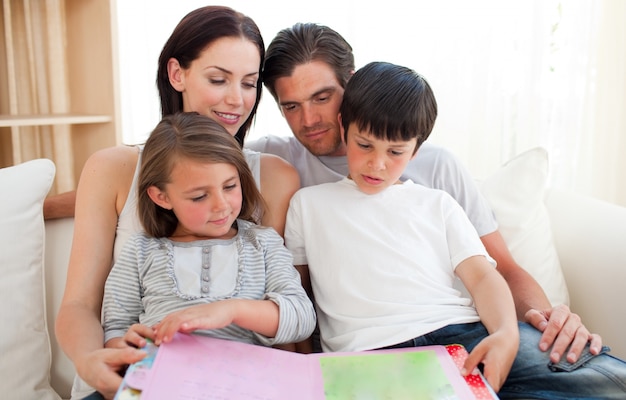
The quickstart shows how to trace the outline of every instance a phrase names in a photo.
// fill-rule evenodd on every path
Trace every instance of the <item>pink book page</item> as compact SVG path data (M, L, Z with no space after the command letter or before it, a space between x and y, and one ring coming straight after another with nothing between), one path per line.
M152 368L150 381L141 394L141 400L167 399L172 400L200 400L235 399L268 400L319 399L311 385L311 363L316 361L301 354L248 344L178 333L171 342L160 346Z

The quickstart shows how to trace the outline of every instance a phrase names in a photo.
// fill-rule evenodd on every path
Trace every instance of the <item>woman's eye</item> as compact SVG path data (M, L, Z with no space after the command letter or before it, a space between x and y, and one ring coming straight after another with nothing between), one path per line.
M210 83L213 84L217 85L224 84L225 82L225 80L221 79L209 79Z
M256 90L257 86L257 83L255 82L244 82L243 85L244 86L248 88L255 88Z

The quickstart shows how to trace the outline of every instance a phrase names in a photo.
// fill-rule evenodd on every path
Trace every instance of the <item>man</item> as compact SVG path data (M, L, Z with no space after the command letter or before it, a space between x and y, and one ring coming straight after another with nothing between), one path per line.
M268 137L250 142L245 146L258 151L275 154L289 161L299 171L302 187L341 180L348 172L344 145L341 140L338 116L345 86L355 69L352 49L342 36L330 28L315 24L297 24L278 33L267 49L263 75L265 85L275 99L293 133L293 137ZM591 354L598 355L602 347L601 336L590 333L582 323L579 316L573 313L564 304L553 308L540 286L512 257L497 227L492 212L467 171L448 151L425 142L408 166L403 176L423 185L447 191L461 204L480 236L488 252L497 262L497 269L507 281L514 297L518 319L529 323L543 333L538 345L542 352L551 350L550 359L556 363L567 351L566 358L571 364L579 359L588 343Z

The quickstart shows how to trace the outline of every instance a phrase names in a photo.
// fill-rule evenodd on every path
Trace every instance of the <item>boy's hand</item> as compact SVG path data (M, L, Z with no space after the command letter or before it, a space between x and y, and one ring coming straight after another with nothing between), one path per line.
M515 340L516 336L507 334L504 332L495 332L482 340L478 344L471 352L465 362L461 372L463 376L470 375L481 362L484 366L483 370L483 374L489 384L495 392L499 391L506 379L509 373L517 352L519 344L519 339Z

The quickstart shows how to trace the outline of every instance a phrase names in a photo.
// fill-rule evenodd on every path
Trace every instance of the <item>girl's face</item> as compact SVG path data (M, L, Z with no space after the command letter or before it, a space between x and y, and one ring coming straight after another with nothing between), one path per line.
M238 171L234 165L225 163L208 163L182 158L176 162L170 177L171 182L166 185L165 191L160 194L165 206L172 209L179 222L173 237L182 240L196 240L201 239L228 238L233 237L236 231L231 227L240 213L242 205L242 196L241 185Z
M189 68L183 70L176 59L172 58L168 64L168 71L170 78L170 82L175 89L182 93L183 105L183 111L188 112L195 111L219 122L233 137L249 117L256 100L259 75L260 54L255 44L247 39L238 37L223 37L213 42L201 52L198 58L191 62Z

